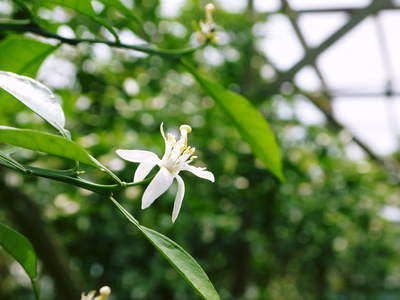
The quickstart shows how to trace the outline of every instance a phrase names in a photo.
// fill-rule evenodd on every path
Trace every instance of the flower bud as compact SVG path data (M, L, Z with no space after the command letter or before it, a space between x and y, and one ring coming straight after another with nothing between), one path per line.
M111 291L110 287L108 286L104 286L99 290L101 291L99 291L102 296L106 296L110 295Z

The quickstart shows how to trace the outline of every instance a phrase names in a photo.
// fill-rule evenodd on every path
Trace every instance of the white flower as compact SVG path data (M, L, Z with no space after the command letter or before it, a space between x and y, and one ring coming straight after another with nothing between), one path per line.
M82 294L81 296L81 300L106 300L109 295L110 295L111 291L110 287L106 286L104 286L99 290L100 295L94 298L96 291L92 291L85 295L86 294Z
M142 181L157 164L160 169L148 186L145 191L142 198L142 209L149 207L158 197L168 190L175 178L178 184L178 188L174 204L172 216L172 222L175 222L179 213L184 195L185 187L183 180L179 174L182 171L188 171L199 177L214 182L214 175L210 172L202 168L191 166L190 163L197 157L193 156L195 149L187 145L187 136L192 130L190 126L181 124L180 129L181 136L177 142L173 134L165 134L161 123L160 130L165 142L165 152L161 160L154 152L139 150L117 150L116 153L123 159L133 162L140 163L134 175L134 182Z
M214 5L210 3L208 3L205 7L206 15L206 19L205 21L201 21L199 22L200 30L198 33L197 37L199 42L201 43L205 43L209 41L213 43L219 42L215 32L216 30L216 25L213 19L213 13L215 9Z

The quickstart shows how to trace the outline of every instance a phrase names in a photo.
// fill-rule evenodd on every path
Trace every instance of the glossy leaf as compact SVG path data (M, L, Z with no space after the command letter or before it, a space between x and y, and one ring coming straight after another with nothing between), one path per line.
M0 42L0 70L12 72L31 77L35 77L38 70L43 62L58 46L51 45L34 39L21 36L9 36Z
M23 268L31 280L36 295L38 300L38 292L36 284L37 270L37 261L36 254L32 245L28 239L24 236L5 225L0 223L0 246L14 258Z
M218 294L207 275L201 267L190 254L189 254L180 246L175 242L158 232L149 228L142 226L123 206L118 203L115 199L111 198L113 202L132 224L138 228L144 235L156 248L182 277L205 299L210 300L216 300L220 299Z
M220 299L208 277L199 264L185 250L172 240L158 232L140 225L140 229L146 237L163 255L176 270L202 295L204 299Z
M30 149L30 150L44 152L53 155L81 162L98 168L105 169L103 165L94 158L80 146L74 142L63 137L38 131L23 129L11 128L13 127L0 126L0 143L8 144L23 148Z
M63 136L69 136L68 131L64 129L65 123L65 117L60 103L52 92L45 86L39 82L31 78L25 76L21 76L14 73L8 72L0 71L0 88L2 88L40 116L58 130Z
M185 67L190 71L197 81L205 91L217 104L230 119L239 131L243 139L248 143L259 160L263 162L266 168L268 169L280 179L283 180L282 166L280 152L273 133L268 123L261 113L253 106L249 100L242 96L226 89L222 86L205 78L201 75L190 65L184 62Z

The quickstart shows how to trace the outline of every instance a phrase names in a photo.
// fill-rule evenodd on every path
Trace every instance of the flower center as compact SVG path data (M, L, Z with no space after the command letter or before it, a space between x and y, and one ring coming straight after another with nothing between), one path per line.
M187 145L187 136L193 129L188 125L180 125L180 138L177 142L172 134L167 134L166 143L166 150L161 162L160 166L164 167L169 170L173 174L177 174L183 169L184 165L190 162L197 157L191 155L195 152L195 148L191 147Z

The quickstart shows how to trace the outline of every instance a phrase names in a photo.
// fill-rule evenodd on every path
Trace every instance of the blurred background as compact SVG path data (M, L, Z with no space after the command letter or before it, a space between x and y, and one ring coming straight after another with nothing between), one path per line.
M201 71L230 89L246 96L261 111L272 126L280 145L286 181L281 183L262 167L231 123L197 85L192 77L173 61L129 50L114 49L102 44L63 45L50 55L40 67L37 78L54 90L62 102L73 138L127 182L132 179L136 165L119 159L114 152L117 148L150 150L162 155L164 145L158 129L161 122L172 132L185 123L194 127L189 141L199 152L198 166L204 165L216 175L215 185L185 173L186 194L180 216L173 226L170 218L175 192L173 188L146 211L140 210L142 187L132 187L116 196L140 222L169 236L181 245L200 262L223 299L398 299L400 292L399 136L400 132L400 2L393 0L218 0L215 21L218 25L219 43L197 51L193 56ZM2 168L0 172L0 220L28 235L40 257L42 299L74 299L72 295L108 284L114 290L111 299L198 299L193 290L127 222L104 197L60 183L42 179L24 177ZM196 42L193 23L204 19L204 0L120 0L144 22L140 29L115 9L93 0L92 5L97 14L111 23L125 44L150 42L163 48L183 48ZM87 17L60 6L45 4L36 11L42 25L61 36L112 39L105 29ZM0 251L0 300L33 299L28 279L18 265L4 251ZM16 102L0 101L0 124L53 131L32 113ZM72 163L27 151L19 151L17 157L24 163L51 168L68 168ZM27 19L26 13L14 1L0 0L0 19ZM108 182L104 175L88 167L86 176L99 182ZM14 32L1 30L0 43L16 37ZM19 57L0 57L0 69ZM27 35L53 45L54 40Z

